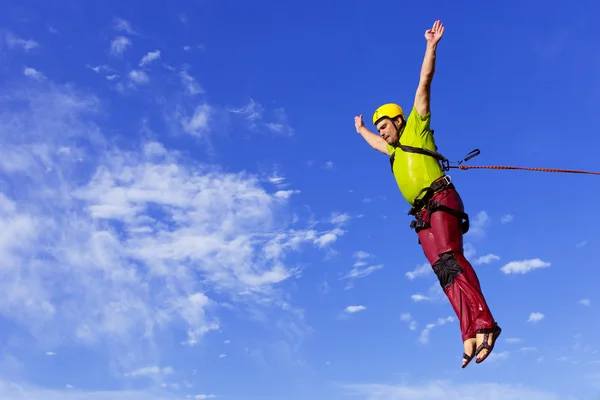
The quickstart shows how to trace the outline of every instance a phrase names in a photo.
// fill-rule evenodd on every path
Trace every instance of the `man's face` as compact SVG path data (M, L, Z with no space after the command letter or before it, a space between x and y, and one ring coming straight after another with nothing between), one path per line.
M381 137L389 144L393 144L397 142L399 138L398 133L398 129L401 125L401 119L389 120L391 119L384 119L378 123L376 127Z

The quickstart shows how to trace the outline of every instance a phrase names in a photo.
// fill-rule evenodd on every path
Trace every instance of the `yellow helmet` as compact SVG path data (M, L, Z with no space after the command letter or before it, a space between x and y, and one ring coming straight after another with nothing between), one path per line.
M393 119L399 116L401 116L404 121L405 117L403 110L399 105L392 103L388 103L381 106L374 112L372 120L374 126L376 126L378 122L384 118L388 118Z

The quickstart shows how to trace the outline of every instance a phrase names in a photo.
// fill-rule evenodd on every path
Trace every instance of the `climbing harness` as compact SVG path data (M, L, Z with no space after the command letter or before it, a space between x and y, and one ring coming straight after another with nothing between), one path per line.
M426 209L430 217L434 212L441 211L452 215L460 219L462 224L462 234L468 233L469 227L469 217L467 213L454 209L442 204L438 201L433 201L432 197L437 193L447 189L454 189L454 186L449 175L445 175L435 181L428 187L421 190L417 196L408 214L414 216L415 220L411 221L410 227L417 233L421 230L429 228L430 224L422 220L422 211ZM423 192L425 193L423 197L419 198Z
M431 201L433 195L441 191L454 188L450 176L444 175L429 186L421 190L414 200L413 205L408 214L416 218L411 222L410 227L418 233L420 230L429 228L430 224L422 220L422 211L426 209L430 217L433 212L440 211L448 213L462 220L462 228L463 234L467 233L469 229L469 219L468 214L458 210L453 209L441 204L437 201ZM587 171L581 170L560 169L506 166L467 166L462 164L477 156L481 153L479 149L475 149L470 152L461 160L457 162L451 162L440 153L426 149L399 144L398 146L402 151L430 156L438 161L443 171L449 171L452 167L463 170L474 169L524 170L547 172L589 174L600 175L600 172ZM393 167L395 154L390 155L390 164L393 172ZM419 198L423 193L423 197Z

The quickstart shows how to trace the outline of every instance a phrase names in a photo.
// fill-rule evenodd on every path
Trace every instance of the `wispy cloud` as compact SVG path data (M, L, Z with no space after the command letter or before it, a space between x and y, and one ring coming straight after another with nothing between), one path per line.
M131 40L123 36L119 36L114 39L113 40L110 45L110 54L118 56L123 54L131 45L132 44Z
M413 294L412 296L411 294L411 299L416 302L427 301L431 300L431 298L427 296L420 294Z
M513 215L509 214L505 214L500 218L500 222L503 224L509 223L513 221L514 218Z
M135 35L137 34L129 22L121 18L114 18L113 21L113 29L116 31L124 32L131 35Z
M347 313L351 314L362 311L366 310L366 307L362 305L356 305L354 306L347 306L344 311Z
M425 263L417 265L414 270L405 273L405 275L409 280L413 280L418 277L423 276L427 276L433 273L431 265L427 262L425 262Z
M352 269L339 279L354 280L366 277L379 270L383 268L383 264L369 265L365 260L373 256L363 251L359 251L354 253L355 260ZM346 289L352 288L353 283L350 282Z
M276 286L298 273L297 267L288 265L287 255L301 251L303 244L326 249L340 233L339 228L327 222L322 222L323 230L297 225L292 229L280 224L275 228L271 225L285 209L285 200L260 185L261 178L247 173L226 173L213 166L199 164L151 139L124 150L115 146L94 119L104 110L99 98L71 86L62 86L46 81L35 86L6 91L0 102L0 121L6 153L0 160L0 176L7 185L0 194L0 266L4 272L0 287L5 299L0 305L3 316L23 326L40 346L55 347L66 341L92 346L107 343L112 350L110 354L123 373L135 374L155 361L155 342L165 337L192 346L221 327L219 311L223 301L230 307L261 309L271 306L285 310L295 322L295 309L285 301ZM190 120L188 129L197 129L203 124L198 120ZM20 185L23 190L11 191L12 183Z
M160 50L154 50L156 51L149 52L145 55L142 58L139 63L139 67L143 67L152 62L160 58L161 52Z
M544 314L543 314L539 312L532 312L529 316L528 320L526 321L529 322L536 323L540 321L545 318Z
M410 313L404 313L400 315L401 322L402 321L407 322L408 326L410 330L416 330L417 328L417 323L414 319Z
M39 71L31 67L25 67L22 73L26 76L39 81L46 79L45 75Z
M580 304L586 306L590 306L591 304L591 300L589 299L582 299L577 302Z
M282 107L274 109L271 113L273 118L264 119L265 109L262 105L251 98L246 105L235 108L228 108L228 111L233 114L238 115L248 122L247 123L250 129L257 132L269 132L280 135L287 136L293 135L294 131L289 123L286 111Z
M500 260L500 257L494 254L490 254L483 256L479 257L473 261L473 264L477 265L488 264L494 261Z
M433 328L442 326L448 323L454 322L456 318L449 316L445 318L438 318L436 322L427 324L425 328L421 333L417 340L421 343L425 344L429 342L430 335Z
M465 237L470 237L481 238L485 236L485 230L489 224L489 217L486 211L482 210L473 216L470 221L470 228Z
M549 267L551 264L550 262L546 262L538 258L534 259L528 259L517 261L511 261L499 269L506 274L524 274L532 271L536 269L545 268Z
M510 337L512 338L506 338L505 341L510 344L514 344L519 343L523 341L523 339L519 338L514 338Z
M547 390L531 388L523 385L516 385L496 383L462 383L445 380L406 383L394 385L390 384L366 383L355 383L342 385L342 389L347 393L364 399L373 400L456 400L472 399L475 392L477 399L513 399L542 400L559 400L559 396Z
M188 95L193 96L204 93L204 90L194 77L189 74L185 69L180 72L180 77L182 84L185 89L185 93Z
M134 70L130 71L129 76L132 81L137 84L144 84L148 83L150 79L147 73L143 71L139 70Z
M13 49L17 48L28 52L41 46L37 41L30 39L24 39L15 35L10 32L6 32L4 36L5 36L5 40L9 48Z

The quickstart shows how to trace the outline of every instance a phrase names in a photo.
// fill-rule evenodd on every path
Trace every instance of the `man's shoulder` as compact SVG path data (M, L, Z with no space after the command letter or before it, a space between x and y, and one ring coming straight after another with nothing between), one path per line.
M423 139L428 136L432 133L430 126L430 122L431 112L421 115L414 105L408 117L406 122L406 126L404 134L411 137L418 137Z
M429 110L426 114L422 115L420 114L415 105L414 104L409 115L407 119L407 124L410 123L420 123L427 122L431 117L431 113Z

